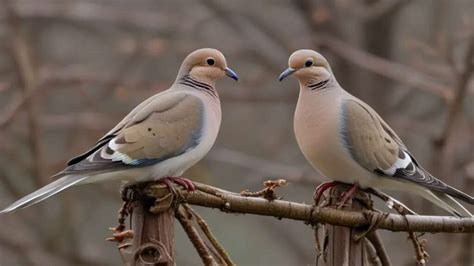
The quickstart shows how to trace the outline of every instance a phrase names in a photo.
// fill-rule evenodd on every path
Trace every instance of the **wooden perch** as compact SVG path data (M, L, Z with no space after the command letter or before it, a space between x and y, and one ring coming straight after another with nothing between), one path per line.
M146 200L137 200L133 201L132 226L134 233L133 242L131 246L131 251L125 259L126 265L175 265L174 236L174 219L175 215L171 197L159 197L156 201L154 206L150 209L151 203Z
M429 232L470 233L474 232L474 218L464 218L432 216L406 215L413 212L385 194L375 191L374 194L396 209L402 215L383 213L372 209L372 202L368 194L361 192L357 193L354 200L345 205L343 210L332 207L318 206L280 200L274 195L274 188L285 183L279 180L264 183L265 189L256 193L245 192L241 194L194 182L197 190L192 192L174 187L170 188L159 182L144 184L137 188L133 188L133 197L126 200L124 206L133 205L132 222L132 230L125 230L124 215L129 214L132 208L122 208L119 214L119 227L115 228L115 234L110 240L120 243L118 247L125 265L175 265L174 238L174 218L177 218L205 265L235 265L225 251L212 234L204 220L185 203L212 208L217 208L225 212L262 215L303 221L308 224L314 225L318 257L318 261L324 262L326 266L339 265L343 261L357 262L359 266L370 265L375 261L382 265L390 265L390 261L377 233L377 229L408 232L415 244L419 241L414 232ZM331 190L331 195L327 201L332 206L346 189L344 184ZM322 251L319 239L320 232L329 243L338 243L339 249L329 248L333 245L325 245ZM198 231L193 225L193 217L201 228L207 240L203 239ZM133 237L133 243L123 243L123 241ZM415 245L415 248L420 247L420 252L424 252L423 245ZM426 256L419 257L418 262L424 262ZM322 224L324 224L324 231L318 231Z
M340 226L359 228L367 228L371 223L371 217L383 215L373 211L366 211L362 212L338 210L330 207L315 207L311 205L281 200L277 200L269 201L263 198L247 197L207 185L195 183L198 191L190 192L180 190L183 200L189 204L219 209L226 212L231 212L247 214L253 214L298 220L313 224L324 223ZM474 233L474 218L460 218L448 216L433 216L386 214L384 218L379 223L377 228L393 231L429 232L434 233L442 232L451 233ZM146 192L148 196L162 195L164 190L168 189L160 184L149 184Z

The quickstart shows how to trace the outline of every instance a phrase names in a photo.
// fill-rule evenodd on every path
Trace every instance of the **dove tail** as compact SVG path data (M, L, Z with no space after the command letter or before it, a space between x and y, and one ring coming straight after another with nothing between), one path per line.
M450 195L472 205L474 204L474 197L471 196L455 188L448 185L446 191L444 191L445 193Z
M469 211L451 196L443 192L435 191L426 189L422 195L423 196L430 201L454 215L460 217L474 217Z
M84 180L88 176L73 176L69 175L61 178L33 192L18 200L0 212L0 214L5 213L11 212L15 210L28 207L44 200L72 186Z

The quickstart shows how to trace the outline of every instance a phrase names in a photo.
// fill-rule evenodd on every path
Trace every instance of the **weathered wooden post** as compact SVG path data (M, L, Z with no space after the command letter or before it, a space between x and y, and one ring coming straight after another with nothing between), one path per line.
M354 228L343 227L326 224L323 231L316 232L320 238L323 234L322 249L322 254L318 259L318 265L335 266L358 266L381 265L390 265L389 259L386 255L381 242L375 231L371 232L365 237L360 238L361 231ZM358 211L368 210L368 204L372 203L367 193L359 191L355 194L354 199L340 209ZM337 205L341 195L351 187L347 185L340 184L332 188L329 193L325 193L326 201L331 205Z
M173 196L167 187L163 186L163 189L155 190L153 196L156 197L156 201L147 198L147 188L139 192L144 194L145 196L133 202L133 213L131 217L134 234L132 245L130 248L131 252L127 260L128 265L158 265L162 266L175 265L175 255L174 220L175 218L173 202Z

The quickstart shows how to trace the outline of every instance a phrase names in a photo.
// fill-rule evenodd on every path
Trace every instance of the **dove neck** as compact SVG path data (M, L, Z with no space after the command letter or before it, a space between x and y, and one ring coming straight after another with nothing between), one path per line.
M205 75L198 75L201 73L197 72L197 76L196 73L192 73L195 71L191 71L182 67L179 72L175 81L175 83L179 83L184 79L191 79L200 83L201 83L205 84L214 88L215 86L215 79L210 78Z
M329 90L333 90L342 89L335 78L332 76L333 77L323 78L315 77L299 78L298 80L300 89L300 93L304 94L306 91L311 92L316 92Z

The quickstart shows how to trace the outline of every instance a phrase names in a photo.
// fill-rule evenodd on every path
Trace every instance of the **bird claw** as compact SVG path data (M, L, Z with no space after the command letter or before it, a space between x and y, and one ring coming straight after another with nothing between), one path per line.
M318 205L321 198L324 192L334 186L338 184L338 182L336 181L327 181L329 182L324 182L317 186L314 191L313 196L315 203L315 205Z
M359 187L360 186L356 183L354 183L352 187L348 190L345 192L341 193L341 196L339 201L337 204L337 209L341 209L345 205L351 200L352 200Z
M162 182L171 189L172 189L173 183L177 184L181 186L186 190L189 192L192 192L196 190L196 188L194 184L190 179L183 177L165 177L160 179L161 183Z

